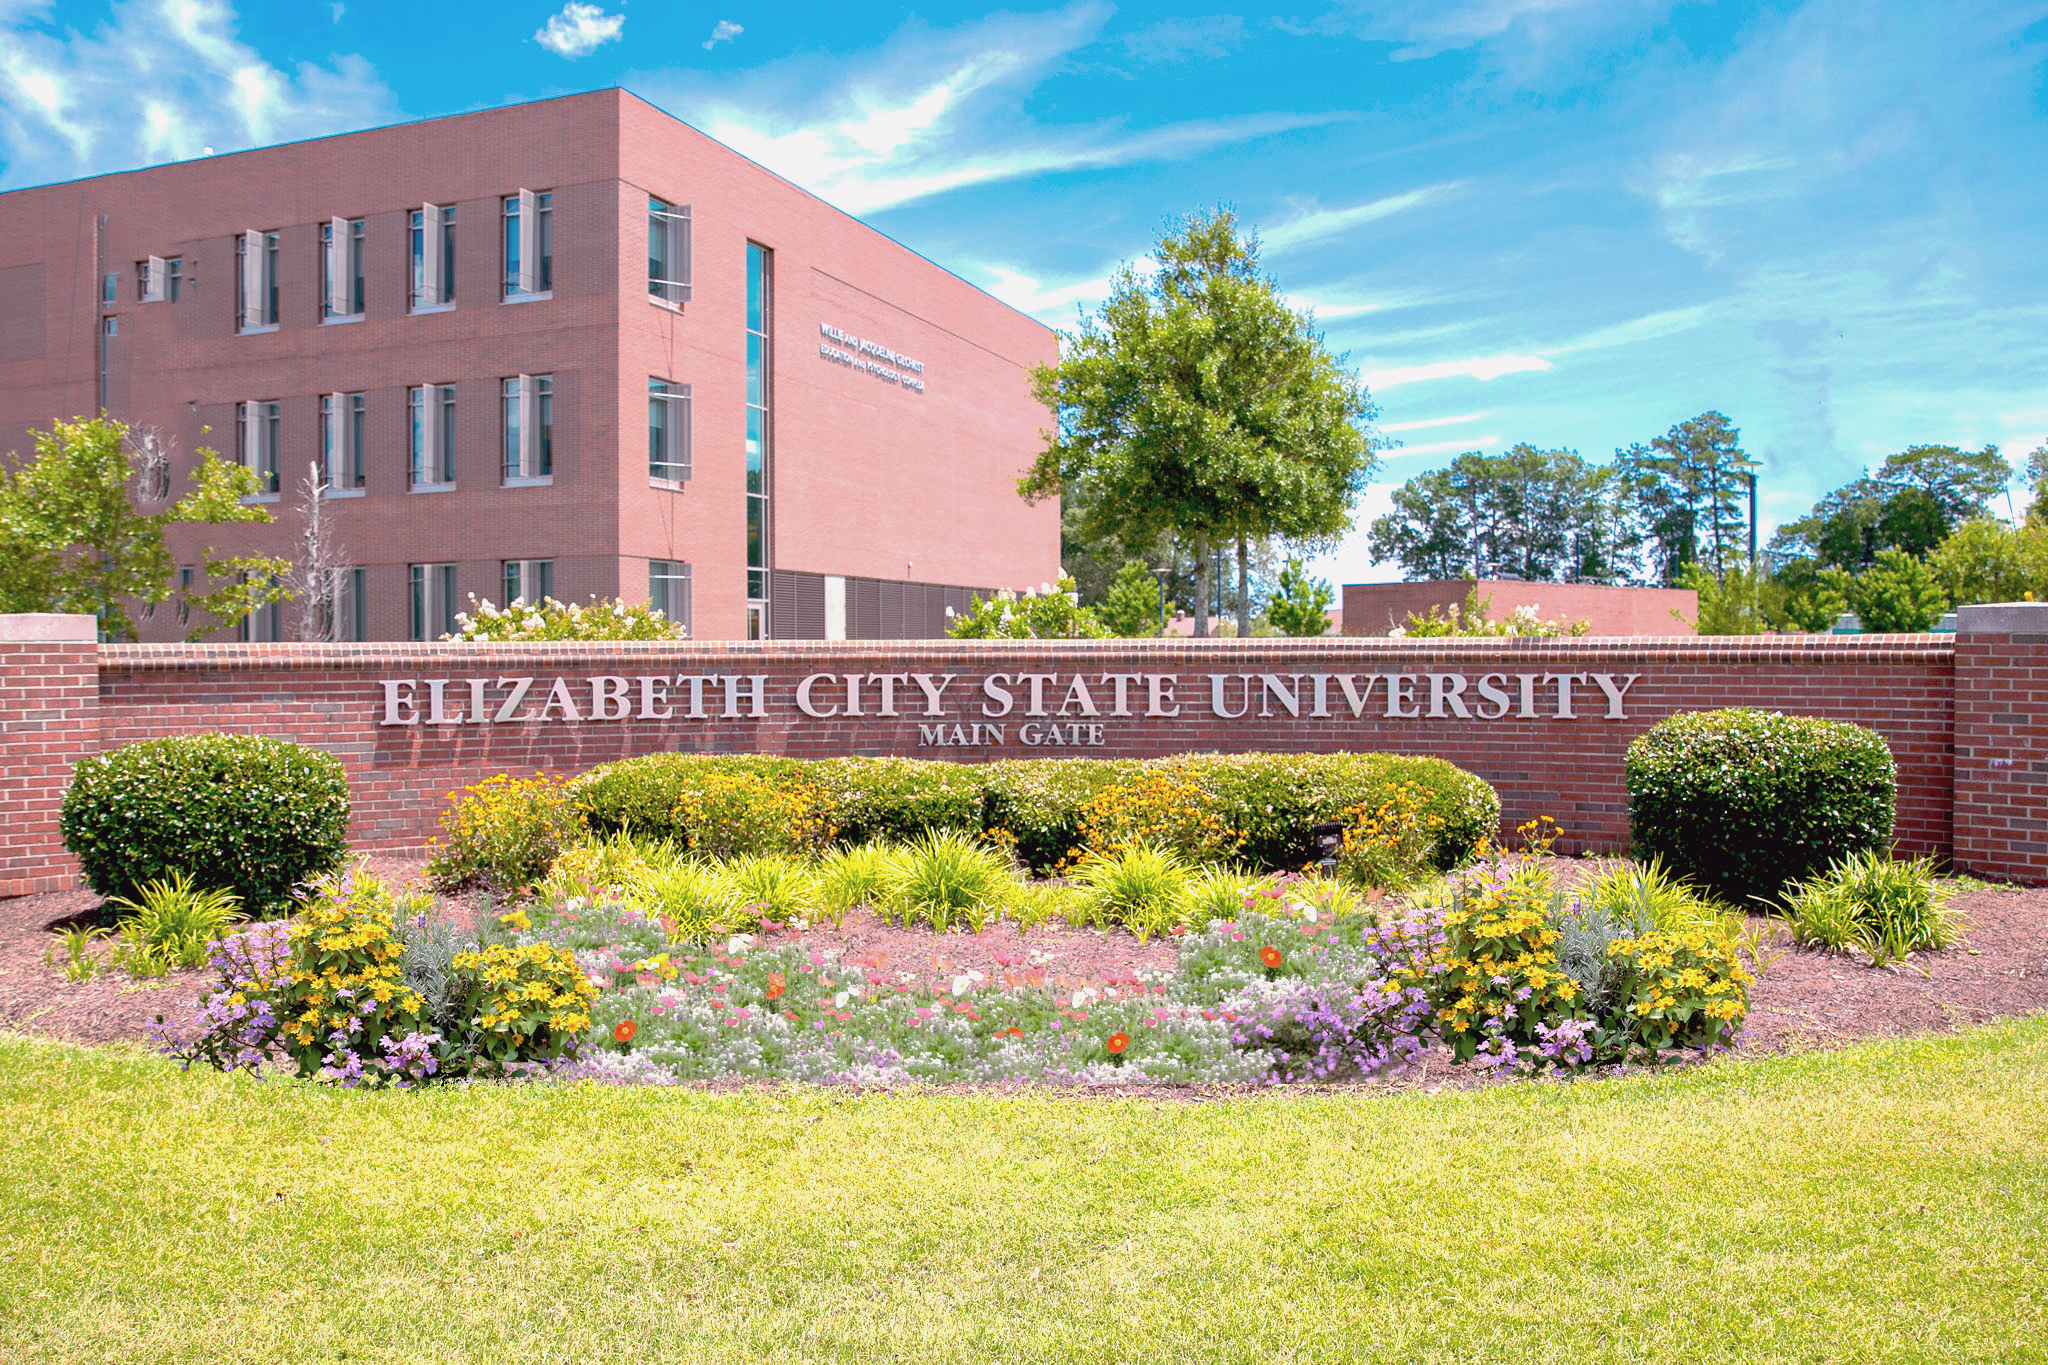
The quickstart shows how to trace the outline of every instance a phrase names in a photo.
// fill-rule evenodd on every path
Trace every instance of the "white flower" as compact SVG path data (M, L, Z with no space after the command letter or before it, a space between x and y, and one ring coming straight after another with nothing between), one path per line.
M953 978L950 984L951 993L957 996L964 996L970 991L972 984L967 976L961 975Z
M730 937L727 946L727 953L734 955L738 955L755 942L755 936L741 932Z

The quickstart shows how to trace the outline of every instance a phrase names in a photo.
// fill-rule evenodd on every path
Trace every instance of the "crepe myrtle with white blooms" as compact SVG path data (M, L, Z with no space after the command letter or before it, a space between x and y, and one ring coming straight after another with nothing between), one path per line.
M451 642L512 642L566 640L672 640L685 638L685 628L648 604L628 604L618 599L593 597L588 603L566 603L548 596L533 604L516 597L504 609L470 594L471 611L456 615L456 631L442 638Z
M1015 638L1107 638L1112 634L1088 607L1079 606L1076 581L1064 575L1055 583L1043 583L1037 588L1026 587L1021 594L1003 588L990 598L976 598L971 608L963 614L948 606L949 636L964 639Z

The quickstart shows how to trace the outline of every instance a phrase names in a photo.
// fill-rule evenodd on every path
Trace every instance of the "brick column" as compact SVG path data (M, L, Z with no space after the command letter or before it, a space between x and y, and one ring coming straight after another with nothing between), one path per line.
M1966 606L1959 609L1955 662L1955 796L1954 861L1959 869L1981 877L2031 884L2048 883L2048 602Z
M63 848L58 830L58 811L76 761L100 751L98 668L95 618L89 615L0 614L0 825L9 832L0 846L0 897L72 888L77 882L77 864Z

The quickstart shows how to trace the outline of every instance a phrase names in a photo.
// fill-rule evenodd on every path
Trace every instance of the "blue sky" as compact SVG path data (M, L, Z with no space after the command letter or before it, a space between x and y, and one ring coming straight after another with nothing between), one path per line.
M1767 527L1906 444L1996 442L2016 459L2048 439L2048 5L1842 0L1780 5L1619 0L1281 0L1278 10L1078 2L1008 11L950 5L528 3L139 0L109 5L0 0L0 186L15 186L621 83L1053 325L1070 325L1120 262L1141 258L1168 215L1226 202L1263 233L1269 269L1372 385L1393 449L1352 539L1320 565L1339 580L1397 576L1371 564L1362 529L1395 484L1460 452L1529 441L1601 458L1709 407L1728 413L1763 464Z

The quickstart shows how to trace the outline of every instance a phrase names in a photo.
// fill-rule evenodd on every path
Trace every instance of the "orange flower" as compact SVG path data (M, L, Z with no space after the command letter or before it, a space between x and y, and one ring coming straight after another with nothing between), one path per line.
M622 1043L630 1042L637 1033L637 1024L629 1018L615 1026L613 1033L615 1040Z
M1112 1055L1119 1055L1125 1052L1129 1044L1129 1036L1125 1033L1120 1031L1110 1035L1105 1044L1107 1051Z
M774 1000L780 998L785 992L785 979L782 973L771 973L769 977L769 985L764 997L768 1000Z
M1269 969L1276 969L1280 967L1284 959L1280 951L1271 945L1263 946L1260 952L1260 961Z

